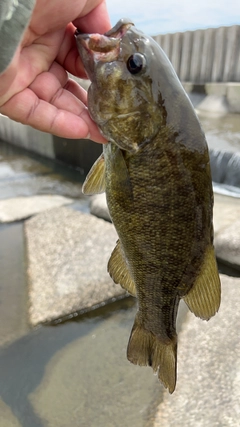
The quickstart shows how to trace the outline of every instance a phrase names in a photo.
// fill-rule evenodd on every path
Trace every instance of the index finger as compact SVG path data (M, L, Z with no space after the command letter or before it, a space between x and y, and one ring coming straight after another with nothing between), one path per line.
M94 33L96 32L101 34L104 33L110 29L111 27L110 19L108 14L107 7L105 1L103 1L96 7L86 15L82 17L78 18L73 21L74 26L78 28L81 32L85 33Z

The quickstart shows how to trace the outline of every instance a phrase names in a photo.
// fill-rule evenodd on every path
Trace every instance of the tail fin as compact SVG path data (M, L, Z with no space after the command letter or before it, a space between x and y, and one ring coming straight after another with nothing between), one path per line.
M158 372L158 378L169 391L170 393L174 392L176 384L177 358L177 335L168 343L161 341L151 332L145 329L138 320L138 315L137 315L133 326L127 349L127 359L134 364L141 366L146 366L148 365L152 367L154 372Z

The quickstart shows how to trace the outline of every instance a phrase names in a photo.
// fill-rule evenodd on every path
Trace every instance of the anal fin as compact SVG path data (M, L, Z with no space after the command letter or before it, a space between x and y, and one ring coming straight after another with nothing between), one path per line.
M88 174L86 178L82 188L82 192L87 195L99 194L104 192L105 190L105 163L104 156L102 153L101 155L96 161L93 165Z
M213 246L209 246L206 251L200 273L193 286L188 293L183 298L185 302L191 311L198 317L204 320L208 320L215 315L219 308L221 299L221 285Z
M119 240L118 239L117 244L112 253L108 263L108 271L111 277L116 284L120 284L124 289L128 291L131 295L136 296L136 290L134 282L131 276L130 272L123 254L121 249L121 245Z

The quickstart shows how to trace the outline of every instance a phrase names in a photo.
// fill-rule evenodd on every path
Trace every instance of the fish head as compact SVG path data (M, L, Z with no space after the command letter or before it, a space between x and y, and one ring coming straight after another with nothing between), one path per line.
M116 144L122 149L133 153L152 140L166 121L166 111L162 97L159 81L160 74L159 69L159 46L154 40L135 28L134 24L128 19L122 19L109 31L103 35L95 34L82 34L77 31L75 35L78 49L86 71L91 82L88 93L88 106L91 117L97 124L106 139Z

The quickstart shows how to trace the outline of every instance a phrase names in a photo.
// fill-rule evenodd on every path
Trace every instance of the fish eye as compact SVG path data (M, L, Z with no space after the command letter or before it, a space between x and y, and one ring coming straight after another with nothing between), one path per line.
M140 72L145 66L146 65L146 61L145 56L139 53L135 53L129 57L127 61L127 67L128 71L132 74L136 74Z

